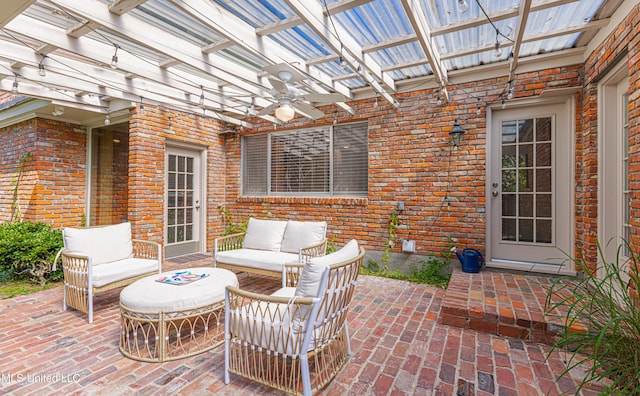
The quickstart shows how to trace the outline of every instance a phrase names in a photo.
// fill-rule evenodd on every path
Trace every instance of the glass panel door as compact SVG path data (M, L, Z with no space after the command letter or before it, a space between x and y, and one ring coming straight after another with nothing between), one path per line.
M502 121L501 131L502 159L501 163L502 193L502 241L522 242L548 244L552 243L553 231L553 213L552 169L553 163L551 117Z
M199 252L200 248L199 237L200 208L201 202L199 184L199 152L190 153L184 150L173 149L168 152L166 162L166 241L167 245L165 255L169 257Z
M492 114L489 157L488 196L488 231L487 264L492 267L541 272L560 273L572 273L574 269L567 265L564 253L571 251L573 237L572 224L572 136L570 118L571 100L554 104L535 105L496 110Z

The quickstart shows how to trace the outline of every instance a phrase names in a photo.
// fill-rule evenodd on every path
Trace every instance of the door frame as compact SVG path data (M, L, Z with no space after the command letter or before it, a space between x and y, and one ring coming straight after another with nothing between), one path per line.
M198 154L199 159L198 163L200 171L200 177L198 178L199 186L199 194L200 204L198 233L199 237L197 253L205 253L206 247L207 236L206 232L207 228L207 193L206 189L207 173L207 147L178 141L166 140L165 144L164 165L163 210L163 235L164 245L163 249L165 252L168 242L168 238L166 230L168 222L167 213L167 204L168 200L166 182L167 184L166 174L167 176L167 157L171 149L186 150L191 151Z
M610 239L620 237L622 213L621 196L622 175L619 168L622 149L622 141L620 135L620 119L622 107L619 102L620 96L619 86L626 86L628 91L629 78L628 73L628 66L626 60L620 62L611 69L598 83L598 111L597 115L598 151L598 173L597 238L605 258L609 262L614 260L619 239L613 239L610 244ZM598 255L598 266L597 273L599 278L603 278L602 256ZM605 131L614 129L615 135L613 139ZM611 189L615 190L614 197L607 193Z
M515 109L536 106L556 105L563 106L568 119L569 129L569 161L570 165L568 178L573 182L568 192L570 205L569 224L568 230L570 234L568 248L573 250L565 252L573 257L574 253L575 239L575 147L576 132L575 121L576 108L575 93L579 89L574 89L543 92L539 97L509 100L508 104L504 109ZM487 107L486 131L487 129L486 146L485 193L486 228L485 233L485 254L487 267L500 269L524 271L525 267L521 264L511 263L507 261L501 261L490 260L493 256L491 249L493 240L491 231L493 225L491 204L492 160L494 155L492 147L497 136L493 130L493 112L503 110L502 103L493 103ZM562 266L534 262L528 270L532 272L565 275L576 275L576 268L569 263Z

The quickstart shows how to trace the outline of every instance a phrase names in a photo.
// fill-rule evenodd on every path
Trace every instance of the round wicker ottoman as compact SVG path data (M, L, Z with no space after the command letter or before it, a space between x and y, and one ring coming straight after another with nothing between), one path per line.
M238 280L233 272L223 269L203 267L166 272L141 279L124 288L120 294L121 330L119 349L123 355L136 360L151 362L163 362L192 356L216 347L224 342L224 317L225 289L227 285L238 286ZM181 271L190 271L194 273L205 273L209 275L190 283L180 285L163 283L156 281L160 277L172 275Z

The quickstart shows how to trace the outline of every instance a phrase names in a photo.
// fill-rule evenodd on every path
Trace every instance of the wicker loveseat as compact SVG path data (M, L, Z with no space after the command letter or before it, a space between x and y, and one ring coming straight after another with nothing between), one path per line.
M63 228L63 240L64 246L58 254L54 263L54 271L59 256L62 262L64 278L64 289L63 310L71 307L88 314L89 323L93 322L93 296L101 292L124 286L144 277L161 272L161 248L157 243L132 239L130 222L114 225L83 228Z
M313 257L325 255L327 245L326 236L327 223L323 221L317 222L273 220L265 220L250 218L245 233L239 233L218 238L214 241L214 266L239 272L250 272L263 275L281 277L284 264L290 262L304 263Z
M225 384L230 382L230 372L292 394L311 395L327 385L342 367L350 353L349 333L347 323L347 315L359 272L365 252L354 239L340 250L322 257L317 257L304 264L287 264L283 282L285 286L271 295L263 295L228 286L226 292L225 323Z

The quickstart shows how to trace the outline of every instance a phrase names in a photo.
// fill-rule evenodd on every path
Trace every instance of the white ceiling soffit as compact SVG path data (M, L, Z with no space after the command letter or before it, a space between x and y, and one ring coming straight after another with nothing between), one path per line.
M0 11L0 90L11 91L14 81L19 82L19 93L102 111L112 99L155 104L200 114L206 109L206 114L236 124L274 103L264 67L286 63L306 78L297 85L305 93L339 93L350 99L377 95L398 107L394 95L426 82L441 89L446 97L454 76L464 73L466 81L477 70L478 77L491 73L500 73L511 80L518 71L532 66L536 57L547 58L551 54L574 56L572 50L592 48L590 42L618 9L631 9L637 0L467 0L468 10L459 10L455 0L242 0L6 0ZM498 45L505 50L500 58L492 55L497 36L496 28L503 35ZM117 69L109 67L113 55L117 55ZM354 113L346 103L337 103L344 111ZM46 70L45 77L37 73L42 65ZM273 116L261 117L271 122L278 122Z

